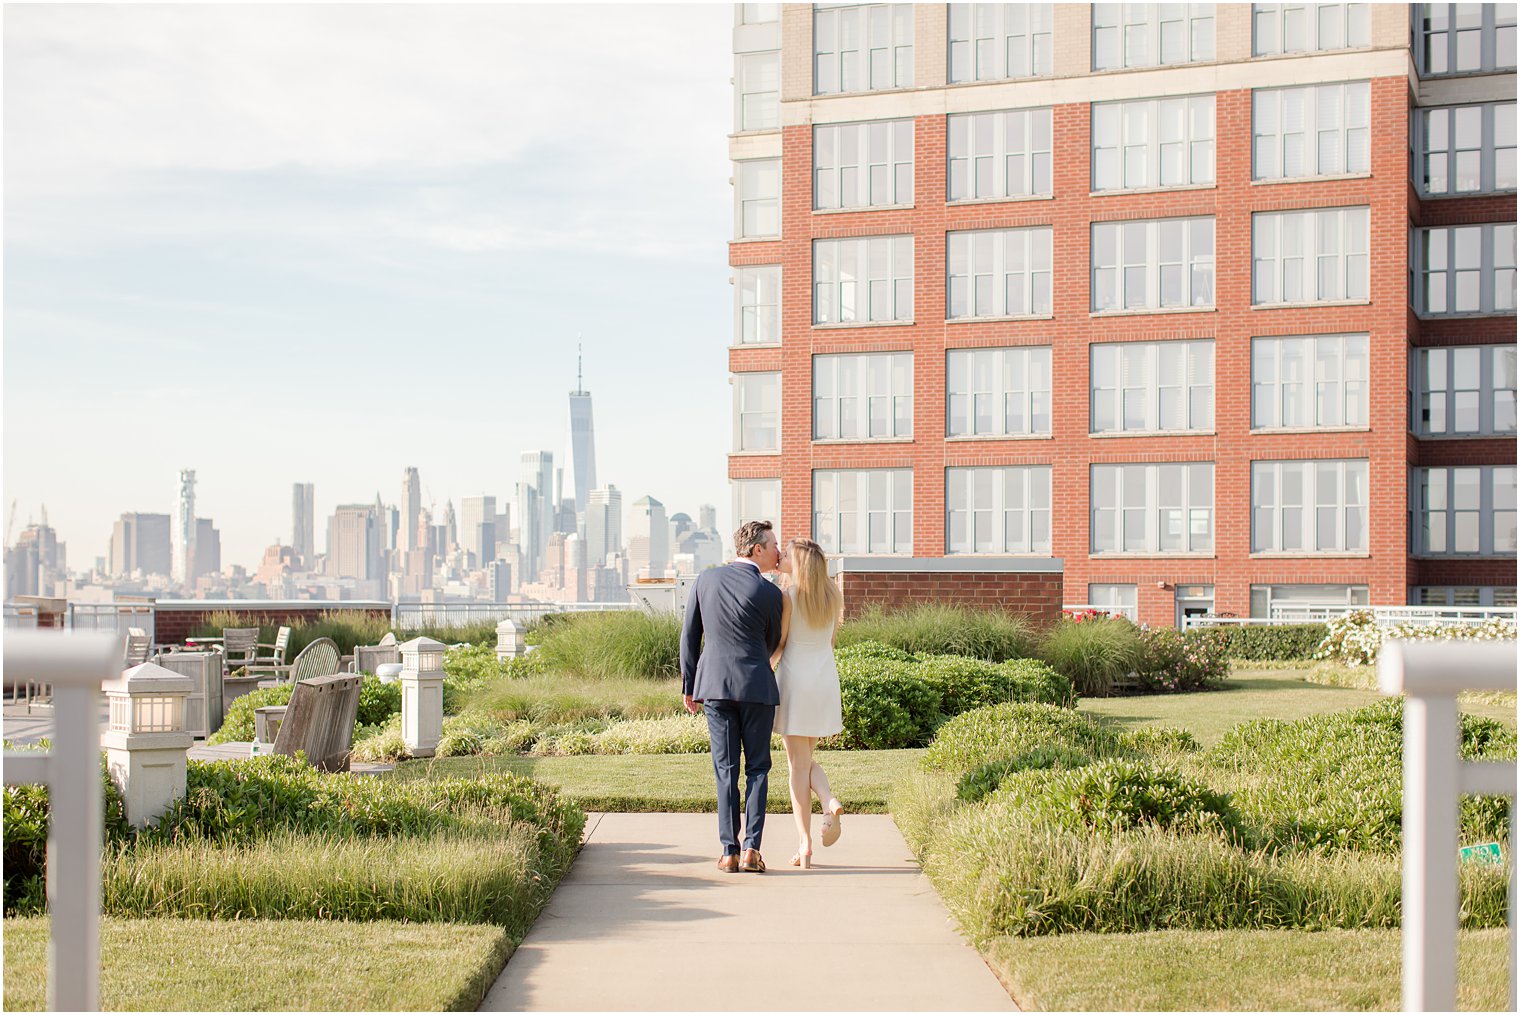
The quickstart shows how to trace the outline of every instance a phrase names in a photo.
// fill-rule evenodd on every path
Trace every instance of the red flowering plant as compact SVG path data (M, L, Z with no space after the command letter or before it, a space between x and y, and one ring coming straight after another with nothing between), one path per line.
M1140 654L1137 675L1142 693L1175 693L1217 688L1228 675L1228 632L1222 629L1203 628L1182 632L1172 628L1147 628L1140 631Z

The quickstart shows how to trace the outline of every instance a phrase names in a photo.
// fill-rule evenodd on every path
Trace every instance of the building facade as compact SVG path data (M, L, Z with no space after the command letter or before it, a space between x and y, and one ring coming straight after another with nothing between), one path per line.
M171 568L171 517L167 514L131 512L123 513L113 527L107 573L115 577L127 578L136 573L144 575L169 575Z
M310 569L314 566L316 557L315 540L314 483L293 483L292 494L292 546L299 566Z
M732 373L735 447L729 462L736 517L778 520L783 538L807 532L837 555L1062 560L1066 603L1106 605L1153 624L1203 612L1264 616L1281 603L1515 603L1515 5L1225 4L737 5L736 20Z

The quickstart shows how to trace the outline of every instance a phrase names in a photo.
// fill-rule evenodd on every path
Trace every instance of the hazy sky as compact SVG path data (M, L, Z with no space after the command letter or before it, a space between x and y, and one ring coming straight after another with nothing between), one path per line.
M198 471L198 512L221 528L223 563L255 565L264 545L290 539L291 483L315 482L319 549L335 504L398 499L403 466L419 467L426 503L484 493L510 498L523 450L550 449L562 465L578 332L586 343L586 386L594 395L599 480L690 513L710 501L727 525L731 397L725 364L733 311L725 244L733 228L726 135L732 128L732 5L286 6L91 6L67 4L4 7L4 503L18 500L17 530L44 505L77 570L107 552L112 523L122 511L173 512L180 467Z

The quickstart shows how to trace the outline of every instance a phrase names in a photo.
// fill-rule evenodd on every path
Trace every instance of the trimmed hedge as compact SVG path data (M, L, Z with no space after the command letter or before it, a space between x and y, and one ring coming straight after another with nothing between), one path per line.
M1327 626L1321 622L1274 626L1245 625L1224 627L1216 629L1227 632L1227 655L1233 659L1260 661L1291 661L1312 659L1327 632Z

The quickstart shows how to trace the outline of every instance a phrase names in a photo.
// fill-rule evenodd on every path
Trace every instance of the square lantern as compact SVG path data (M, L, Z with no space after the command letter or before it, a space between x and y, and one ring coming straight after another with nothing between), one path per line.
M495 652L498 659L516 658L525 654L525 638L522 628L509 617L499 622L497 626L498 641Z
M402 676L413 675L431 675L435 673L441 678L443 674L443 660L447 646L433 639L425 637L419 637L399 645L402 662Z
M402 690L402 735L412 757L432 757L441 738L443 715L443 660L446 646L432 639L420 637L401 644L402 668L399 679Z
M186 755L195 738L185 729L187 701L196 683L191 678L149 662L124 671L120 677L102 685L108 702L108 727L100 739L107 754L108 771L122 792L127 821L140 827L155 819L186 793Z
M186 702L195 685L193 679L152 663L144 663L123 672L118 679L105 682L103 687L109 706L108 732L116 734L137 735L183 733L185 729Z

